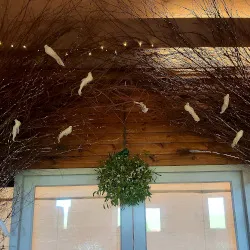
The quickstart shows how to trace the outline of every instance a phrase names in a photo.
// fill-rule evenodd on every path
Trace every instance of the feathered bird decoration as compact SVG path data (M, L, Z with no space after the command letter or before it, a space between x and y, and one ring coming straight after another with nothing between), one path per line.
M50 56L56 60L56 61L59 65L64 67L65 66L62 60L58 55L52 48L47 45L45 45L44 48L45 48L45 52Z
M184 109L192 115L193 119L197 122L201 121L200 120L199 116L195 113L194 109L188 104L190 103L187 103L184 107Z
M4 222L0 219L0 225L1 231L2 231L4 236L6 237L10 237L10 234Z
M149 110L143 102L133 102L136 104L140 106L143 113L147 113L148 111Z
M15 140L15 139L17 135L18 133L19 135L19 129L21 125L21 122L19 120L15 119L15 126L14 124L12 132L13 140L14 142Z
M223 114L225 112L229 105L229 94L228 94L224 96L224 102L221 108L221 110L220 114Z
M72 126L69 126L69 127L61 132L58 137L58 143L60 143L60 141L62 138L63 137L68 135L72 133Z
M92 80L93 82L93 77L91 72L89 72L86 78L83 78L81 82L80 87L78 91L79 96L81 96L82 92L82 90L86 85L87 87L87 84L91 82Z
M245 131L241 130L238 132L237 133L234 139L232 144L231 145L232 149L233 148L237 145L239 141L242 137L244 132Z

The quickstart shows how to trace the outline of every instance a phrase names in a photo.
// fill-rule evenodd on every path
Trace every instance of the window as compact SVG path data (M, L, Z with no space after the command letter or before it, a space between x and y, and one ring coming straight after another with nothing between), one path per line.
M83 185L81 186L68 186L46 187L35 187L35 196L32 233L32 246L30 250L54 250L58 249L63 250L73 249L71 250L99 249L120 250L120 228L117 228L117 208L103 209L103 205L104 199L100 197L93 197L93 193L97 188L97 186L89 185Z
M147 250L164 249L166 245L170 249L179 250L191 249L194 250L213 250L211 249L221 250L228 249L233 250L237 249L235 230L235 222L234 217L231 187L230 182L215 182L183 183L178 183L152 184L151 189L152 195L150 201L146 201L146 217L147 221L146 225L147 233ZM227 217L224 215L227 211Z
M97 188L98 182L96 178L95 171L91 169L47 170L45 174L41 174L41 170L27 171L16 180L17 185L22 184L22 202L18 201L14 206L18 211L11 221L18 226L13 227L9 245L14 246L10 250L48 250L52 249L69 250L100 249L119 250L135 249L146 250L163 249L167 246L175 250L216 250L228 249L233 250L244 250L249 249L247 212L250 208L248 200L244 200L243 187L245 188L246 196L250 196L250 184L243 179L241 171L223 171L226 166L202 167L200 172L197 166L183 167L155 167L160 175L151 187L152 196L150 200L135 206L126 207L122 209L115 207L103 209L104 197L93 197L93 193ZM245 202L248 210L244 206Z

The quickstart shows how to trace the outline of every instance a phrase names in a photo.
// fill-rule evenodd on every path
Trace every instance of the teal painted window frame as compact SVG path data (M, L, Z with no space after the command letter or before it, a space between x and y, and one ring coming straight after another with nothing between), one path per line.
M249 232L250 224L250 170L246 170L248 167L241 165L215 165L211 166L179 166L157 167L153 168L162 175L157 178L157 183L180 183L203 182L231 182L232 194L238 250L249 250L249 243L250 236ZM27 170L17 176L15 182L15 195L19 195L20 199L15 204L13 208L14 212L12 218L10 245L10 250L32 250L32 233L35 189L36 186L62 186L93 185L97 184L96 176L94 169L61 169L59 170ZM139 206L126 208L121 211L121 250L146 250L145 204L140 204ZM27 199L32 202L23 207Z

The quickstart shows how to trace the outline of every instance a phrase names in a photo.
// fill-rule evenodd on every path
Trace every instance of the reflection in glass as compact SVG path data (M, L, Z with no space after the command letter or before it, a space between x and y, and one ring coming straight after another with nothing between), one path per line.
M221 229L225 229L226 227L226 222L224 204L224 198L222 197L218 197L214 198L208 198L209 219L210 223L210 228L213 229L219 228Z
M232 203L231 188L230 183L182 183L178 184L155 184L151 185L152 199L146 202L147 238L147 250L165 249L184 250L237 250L234 222L234 217Z
M57 200L56 202L56 206L58 207L62 207L64 212L64 216L63 214L64 220L63 218L64 223L63 226L64 224L64 229L67 229L68 221L68 217L69 207L71 207L71 200Z
M93 197L93 192L98 188L95 186L61 186L59 187L36 187L35 192L34 217L33 225L32 250L116 250L120 250L120 227L117 227L118 223L118 208L103 209L104 198L100 197Z
M161 225L160 212L160 208L146 208L146 226L147 232L160 232L161 230Z

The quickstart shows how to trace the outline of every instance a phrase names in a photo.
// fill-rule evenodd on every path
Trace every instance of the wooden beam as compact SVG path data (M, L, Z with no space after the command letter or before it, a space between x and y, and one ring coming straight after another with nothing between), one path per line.
M235 164L240 162L237 160L222 156L210 154L191 154L183 155L171 154L169 155L156 155L149 157L147 156L143 157L149 164L151 166L167 166L172 165L170 166L201 165ZM107 158L107 156L94 156L96 157L89 156L84 157L68 157L60 158L42 159L40 162L33 166L34 169L42 169L46 168L50 169L65 168L87 168L96 167L100 166L101 162Z
M127 48L139 48L138 41L144 42L140 48L145 49L152 48L151 45L154 44L154 48L183 47L233 47L235 46L246 47L250 46L250 18L139 18L122 18L124 19L110 20L100 20L96 19L96 23L88 34L82 33L85 43L84 48L90 49L92 44L94 50L97 44L104 45L106 49L114 52L115 48L120 51L126 49L123 45L125 40L127 43ZM68 49L75 40L78 35L77 31L72 31L64 36L60 42L60 46L56 49ZM91 43L87 44L86 37L91 35ZM182 35L182 37L177 34L174 30L178 30L178 33ZM100 47L98 47L100 52L104 54ZM182 39L184 36L187 40ZM82 28L85 30L86 26Z
M211 152L233 154L233 150L229 147L224 144L217 144L212 142L206 143L208 142L195 142L191 143L183 142L173 142L171 143L154 143L146 144L148 143L127 144L127 147L132 154L139 155L174 155L172 154L181 155L186 155L190 154L190 150L211 151ZM51 157L55 156L68 157L85 157L87 156L95 158L97 156L107 156L110 154L118 152L123 149L122 141L117 143L107 144L92 144L94 145L86 144L80 146L65 152L62 151L67 149L65 145L61 147L62 152L59 150L51 152L50 155Z

